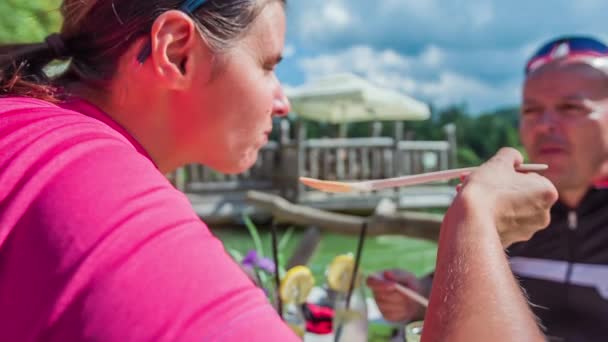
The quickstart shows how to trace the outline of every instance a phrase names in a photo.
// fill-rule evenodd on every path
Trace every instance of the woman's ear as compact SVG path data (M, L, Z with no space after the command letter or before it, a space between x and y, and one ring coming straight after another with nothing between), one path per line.
M151 56L150 61L153 65L156 74L166 82L166 86L173 89L180 89L187 88L191 82L193 77L195 60L204 59L199 50L201 45L208 49L206 44L200 44L199 42L204 41L199 33L193 20L186 14L180 11L174 10L170 10L160 15L155 21L152 27L150 35L151 39Z

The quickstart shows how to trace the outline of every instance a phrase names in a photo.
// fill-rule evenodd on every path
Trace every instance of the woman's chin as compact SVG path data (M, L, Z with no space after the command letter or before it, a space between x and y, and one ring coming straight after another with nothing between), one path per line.
M223 169L218 171L228 174L239 174L244 172L251 168L256 162L258 155L257 151L253 151L255 152L250 152L243 154L241 158L236 159L231 162L227 163Z
M251 168L256 162L258 155L258 149L253 149L242 153L227 152L217 158L211 159L207 158L204 162L200 161L199 163L204 165L218 172L226 174L239 174L244 172ZM231 158L224 158L229 157Z
M257 151L254 156L249 156L244 158L239 161L238 171L235 173L240 173L244 172L248 170L254 166L257 160L257 155L258 157Z

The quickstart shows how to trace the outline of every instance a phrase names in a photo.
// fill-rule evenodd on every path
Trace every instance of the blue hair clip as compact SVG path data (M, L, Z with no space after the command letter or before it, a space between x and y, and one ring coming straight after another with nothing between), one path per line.
M187 13L191 13L195 11L207 1L208 0L186 0L179 9Z
M186 0L180 7L179 9L184 12L190 14L197 10L202 5L208 1L206 0ZM148 58L151 52L151 46L149 41L143 48L137 57L138 62L142 65L147 58Z

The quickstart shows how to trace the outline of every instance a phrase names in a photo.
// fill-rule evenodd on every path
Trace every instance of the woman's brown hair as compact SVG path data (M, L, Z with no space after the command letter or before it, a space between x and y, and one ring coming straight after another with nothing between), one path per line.
M59 101L61 95L60 86L63 81L73 81L102 83L112 78L119 59L135 40L148 34L156 18L165 11L180 8L185 0L64 0L61 6L61 10L64 20L60 33L53 34L47 37L44 42L31 44L19 44L0 46L0 96L27 96L54 102ZM287 0L208 0L190 13L213 50L217 52L227 49L247 32L265 4L274 1L279 1L284 4ZM47 75L45 69L53 60L70 60L65 72L52 78Z

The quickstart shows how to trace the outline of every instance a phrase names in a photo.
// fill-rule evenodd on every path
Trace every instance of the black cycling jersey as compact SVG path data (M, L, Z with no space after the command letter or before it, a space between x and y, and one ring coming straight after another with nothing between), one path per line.
M533 309L552 341L608 341L608 189L594 189L589 191L576 209L569 208L560 202L556 203L551 211L551 224L545 229L538 232L528 241L512 245L508 250L512 270L521 283L533 305Z

